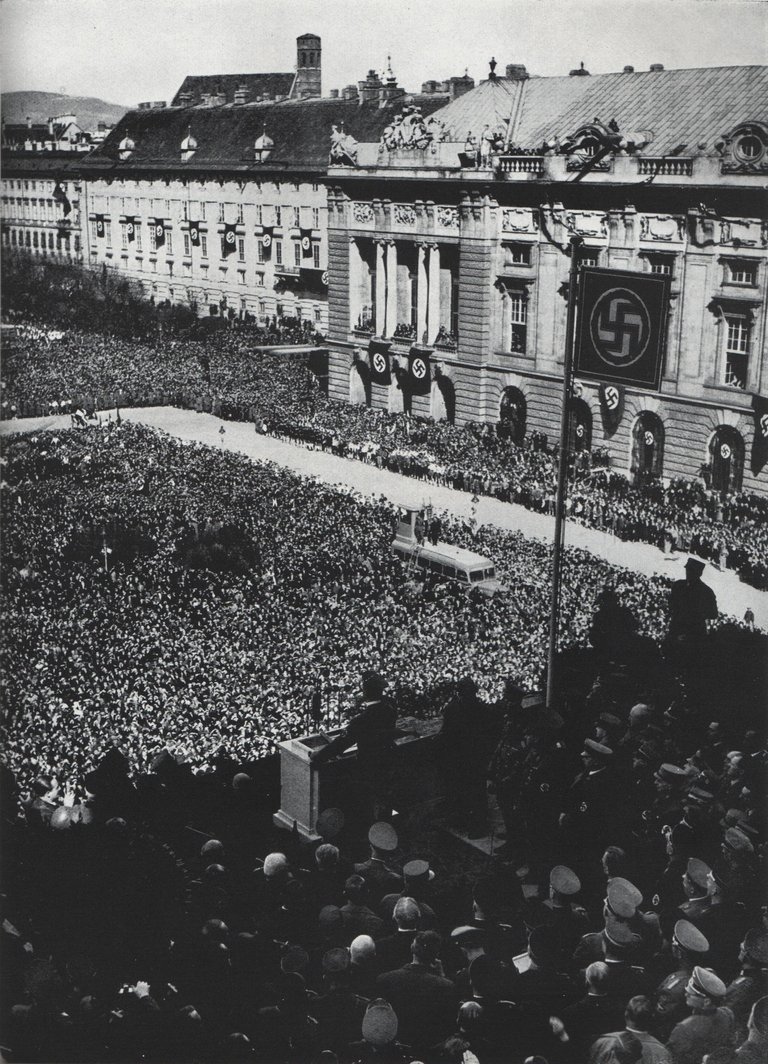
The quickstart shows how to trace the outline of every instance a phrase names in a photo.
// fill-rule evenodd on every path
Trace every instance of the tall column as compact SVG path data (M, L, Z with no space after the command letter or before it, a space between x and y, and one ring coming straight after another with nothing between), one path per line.
M386 328L385 335L389 337L394 336L397 323L397 257L395 241L389 241L386 246Z
M418 247L417 270L417 305L416 338L419 343L424 342L427 325L427 290L428 280L426 260L427 246L419 243Z
M387 279L385 258L386 252L385 242L377 241L375 246L376 264L376 298L374 311L375 317L375 334L381 336L386 335L386 283Z
M427 344L433 344L442 323L440 319L441 310L440 301L440 249L439 244L432 244L429 249L429 278L427 324ZM449 322L445 322L446 326L449 326Z

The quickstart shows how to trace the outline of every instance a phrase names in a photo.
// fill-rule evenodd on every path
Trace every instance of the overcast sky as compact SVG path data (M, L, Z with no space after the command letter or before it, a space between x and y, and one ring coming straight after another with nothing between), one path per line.
M768 61L768 2L764 0L131 0L129 0L2 0L0 7L2 91L39 90L94 96L129 106L141 100L171 99L186 73L237 73L293 70L295 61L295 37L303 32L316 32L323 38L323 91L360 80L369 68L384 69L389 53L399 82L412 91L424 80L463 73L465 67L476 80L486 77L489 57L496 56L501 73L507 62L523 62L532 74L563 74L583 60L592 73L614 71L629 63L641 70L658 61L669 68L764 63Z

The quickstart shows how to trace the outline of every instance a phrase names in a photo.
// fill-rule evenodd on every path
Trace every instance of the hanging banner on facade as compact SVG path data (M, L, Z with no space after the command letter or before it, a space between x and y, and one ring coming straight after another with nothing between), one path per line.
M165 227L163 219L156 218L152 221L155 239L155 244L156 248L164 247L165 243Z
M189 221L189 234L191 247L200 247L200 225L198 221Z
M636 272L586 267L580 271L578 324L575 345L575 371L579 376L652 390L660 389L664 360L670 280L668 276L641 274Z
M96 236L100 239L104 238L105 234L105 219L103 214L95 214L96 230Z
M429 394L431 384L430 361L429 354L417 348L411 347L409 357L409 388L412 394Z
M72 207L70 202L66 194L58 181L57 181L52 194L53 200L61 206L65 217L71 213Z
M755 420L752 461L753 472L759 472L768 461L768 398L756 395L753 398L753 405Z
M221 238L222 252L222 257L227 257L235 251L237 245L236 224L225 224Z
M126 230L126 238L129 243L135 241L135 236L136 220L134 216L126 216L125 222Z
M264 226L261 237L261 241L264 252L265 259L269 259L271 256L271 251L273 240L273 226Z
M600 403L603 422L606 433L610 435L616 431L623 415L624 405L624 390L620 385L601 383L599 389Z
M302 254L302 258L312 258L312 229L308 229L300 228L300 242Z
M388 345L375 341L371 341L369 345L369 358L371 377L372 382L388 386L391 380L391 371L389 350Z

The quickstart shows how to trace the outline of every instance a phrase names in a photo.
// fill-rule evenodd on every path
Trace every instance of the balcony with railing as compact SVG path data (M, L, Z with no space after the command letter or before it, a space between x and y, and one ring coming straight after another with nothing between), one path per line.
M662 157L643 156L638 158L638 175L643 176L660 176L691 177L693 172L693 159L689 157L676 156Z
M502 174L531 174L540 177L544 171L544 157L540 155L510 153L497 156L497 164L498 172Z

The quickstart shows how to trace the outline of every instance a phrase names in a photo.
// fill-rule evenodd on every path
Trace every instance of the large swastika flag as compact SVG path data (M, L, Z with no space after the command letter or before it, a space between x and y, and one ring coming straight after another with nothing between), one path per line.
M669 277L598 268L583 268L580 274L579 313L575 355L575 371L578 376L651 390L659 390L664 360L669 293Z

